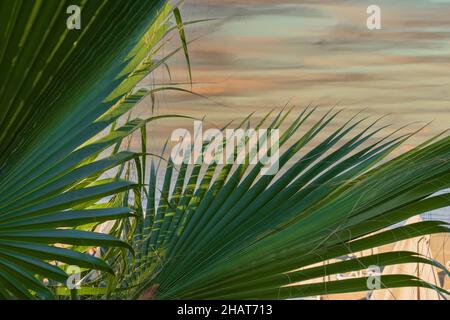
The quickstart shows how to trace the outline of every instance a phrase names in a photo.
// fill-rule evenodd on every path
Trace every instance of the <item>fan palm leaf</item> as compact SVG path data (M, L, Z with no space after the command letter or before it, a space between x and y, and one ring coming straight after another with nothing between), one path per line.
M401 155L389 160L385 159L415 133L400 133L401 129L386 134L387 126L379 127L379 119L367 124L368 120L354 117L330 133L324 134L331 126L340 112L329 111L310 127L305 126L316 110L308 108L301 112L294 122L280 135L280 146L285 150L280 157L280 170L276 176L259 176L262 164L250 165L250 151L246 151L247 163L238 165L187 165L175 166L170 159L164 169L153 163L149 170L148 195L145 219L138 221L133 234L133 247L137 254L115 264L119 277L112 289L113 297L169 299L279 299L298 298L324 294L368 291L369 277L338 281L324 281L324 277L357 270L364 270L375 265L381 268L392 264L413 263L429 264L445 270L440 264L412 252L388 252L342 261L340 257L423 235L449 232L448 223L437 221L428 221L407 225L398 224L414 216L450 205L448 194L435 195L450 186L450 137L444 133ZM413 286L445 291L410 275L381 275L382 288ZM278 113L271 123L265 124L271 116L267 115L257 126L276 130L293 110Z
M54 293L43 282L44 277L52 283L64 283L68 277L63 265L75 265L82 268L113 272L112 268L102 260L75 248L79 246L87 247L110 246L132 249L126 243L112 236L92 231L92 227L102 222L134 216L135 212L127 205L118 206L116 202L104 198L139 189L139 184L118 175L112 179L105 176L110 170L138 160L141 154L121 150L120 146L124 138L144 127L148 123L165 116L143 119L131 119L119 127L116 121L146 96L162 89L134 89L143 78L161 65L178 50L183 50L184 45L160 60L155 57L167 41L167 35L180 29L178 10L174 23L170 21L174 9L161 0L124 1L120 0L86 1L49 0L45 1L3 0L0 4L0 167L0 298L52 298ZM69 30L66 25L67 7L77 4L81 9L81 30Z

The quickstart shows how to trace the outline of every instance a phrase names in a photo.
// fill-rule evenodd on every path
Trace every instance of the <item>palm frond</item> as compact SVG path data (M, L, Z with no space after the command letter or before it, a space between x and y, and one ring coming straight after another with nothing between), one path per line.
M121 126L116 125L117 120L148 95L153 94L154 89L134 90L138 83L147 75L166 62L167 58L155 59L167 41L167 36L177 23L171 20L174 8L162 0L146 0L64 1L58 0L38 1L6 0L1 2L0 21L0 180L0 298L52 298L55 294L43 283L44 277L52 283L64 283L68 275L63 271L65 264L113 273L113 269L101 259L85 253L88 247L108 246L130 248L126 243L112 236L92 231L99 223L136 216L136 212L123 202L119 204L113 199L123 193L140 192L140 184L120 175L110 178L104 175L140 158L140 154L124 151L120 147L124 139L150 122L162 118L131 119ZM70 30L66 28L67 8L70 4L82 7L82 26L80 30Z
M385 159L414 133L401 134L399 130L379 136L388 129L384 126L380 127L377 120L367 124L368 120L354 117L330 133L324 134L341 112L330 110L310 127L306 127L316 110L307 107L280 137L280 145L285 150L280 156L280 172L274 176L258 176L262 165L250 165L250 155L247 149L245 165L183 165L176 167L169 159L166 168L158 170L153 162L149 170L148 193L145 218L135 226L132 246L138 254L113 264L120 277L110 288L112 297L171 299L286 299L333 293L368 291L366 278L341 281L324 282L323 277L367 268L372 265L382 267L394 264L411 263L424 263L442 269L440 264L411 252L394 252L370 255L363 258L339 261L339 257L418 236L449 231L447 222L427 221L405 226L397 225L409 218L450 204L448 194L435 195L450 186L450 137L442 135L388 161ZM406 275L381 276L383 289L404 286L425 287L443 291L414 277ZM265 126L270 129L279 128L288 115L293 113L293 109L279 113L268 125L269 114L258 124L258 128Z

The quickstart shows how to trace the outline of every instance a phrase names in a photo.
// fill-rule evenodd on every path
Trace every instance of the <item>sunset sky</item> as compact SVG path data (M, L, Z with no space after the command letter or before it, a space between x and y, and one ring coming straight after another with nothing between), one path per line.
M426 0L369 1L293 0L186 0L182 10L184 20L218 18L212 22L205 22L189 27L188 38L194 40L190 47L195 92L205 95L208 99L185 94L165 93L158 96L158 109L160 113L179 112L196 116L206 116L211 125L218 126L230 120L239 120L252 111L261 116L268 110L287 103L303 106L313 103L326 107L338 104L350 112L363 110L368 115L378 116L390 113L389 121L397 126L414 121L435 121L423 134L428 136L448 127L450 119L450 1ZM367 6L375 4L381 7L382 30L367 30ZM172 80L176 82L187 82L187 72L182 54L171 61ZM161 130L167 131L173 126L165 124Z

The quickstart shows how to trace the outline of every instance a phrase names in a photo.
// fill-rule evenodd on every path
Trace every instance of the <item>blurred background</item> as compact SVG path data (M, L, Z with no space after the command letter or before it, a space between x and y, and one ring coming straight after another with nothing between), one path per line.
M209 98L205 99L193 95L170 92L157 96L157 112L164 113L178 111L195 115L207 115L207 120L217 125L232 120L238 120L252 111L260 115L275 107L288 103L300 106L315 104L327 107L337 104L349 111L364 111L369 115L391 114L388 119L396 125L417 121L434 121L422 134L430 136L447 128L450 121L450 0L399 0L395 1L377 0L338 1L322 0L185 0L182 14L185 21L200 19L218 19L214 21L195 24L188 27L188 39L194 41L189 45L194 83L193 91ZM183 54L178 54L170 63L172 82L188 82L188 75ZM381 9L382 30L368 30L366 23L368 17L367 6L377 4ZM169 81L168 75L161 69L161 74L147 81L155 83Z

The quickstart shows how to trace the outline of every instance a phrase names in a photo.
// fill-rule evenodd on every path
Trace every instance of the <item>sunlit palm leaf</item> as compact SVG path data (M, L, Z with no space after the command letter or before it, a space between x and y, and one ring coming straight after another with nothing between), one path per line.
M0 298L47 298L53 296L53 292L43 285L42 278L63 283L68 275L56 265L68 264L86 268L114 272L103 260L84 253L71 250L72 246L114 246L128 248L127 244L112 236L95 232L69 229L87 225L95 226L102 222L129 217L134 214L126 202L122 207L100 200L135 189L139 192L138 183L122 180L120 175L111 179L104 177L104 173L132 161L137 161L141 155L119 150L122 140L151 121L161 118L133 119L120 127L110 126L146 96L152 93L152 89L144 89L134 92L135 86L147 75L165 62L166 58L156 60L155 56L165 43L164 37L172 30L177 30L176 21L169 22L173 9L163 0L136 0L73 1L59 0L34 1L22 0L5 0L0 2L0 236ZM71 4L82 7L81 30L70 30L66 27L67 9Z

